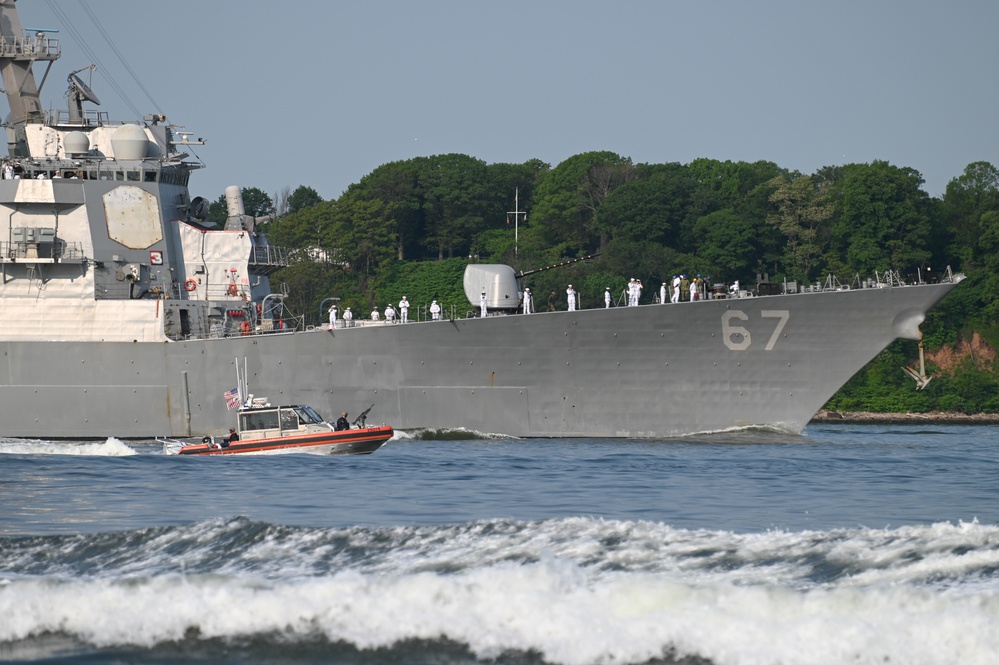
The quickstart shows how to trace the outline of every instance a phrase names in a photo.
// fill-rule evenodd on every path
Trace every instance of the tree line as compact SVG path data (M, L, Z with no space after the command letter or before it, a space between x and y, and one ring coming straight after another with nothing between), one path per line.
M949 182L942 197L930 197L918 170L881 161L824 167L808 175L766 161L740 162L698 159L689 163L639 164L610 151L581 152L553 167L537 159L520 164L491 164L463 154L436 155L383 164L353 184L336 200L324 200L308 186L282 192L275 200L257 188L243 190L247 214L276 213L264 227L272 244L297 249L298 261L271 278L292 287L289 306L320 323L320 301L332 295L361 313L407 296L416 305L434 298L465 311L469 306L461 289L461 271L468 262L506 263L521 271L597 254L597 259L531 275L529 285L539 302L550 290L562 294L570 281L580 293L582 306L601 306L605 287L617 295L632 276L645 284L642 303L652 302L660 283L678 273L711 275L714 282L753 284L763 275L776 282L823 283L831 274L844 284L890 270L910 278L935 279L946 267L965 272L970 278L942 302L923 325L928 348L952 345L976 332L995 349L999 331L999 170L988 162L974 162ZM875 372L879 362L909 362L916 346L898 341L837 395L845 409L866 405L875 410L930 410L942 404L953 410L999 410L994 369L978 361L916 394L900 372ZM210 207L210 218L225 218L224 196ZM514 191L518 197L518 214L514 214ZM964 384L953 382L964 371Z

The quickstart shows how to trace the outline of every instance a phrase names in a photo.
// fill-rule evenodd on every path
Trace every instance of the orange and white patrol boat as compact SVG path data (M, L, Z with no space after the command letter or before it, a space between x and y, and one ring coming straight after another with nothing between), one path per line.
M194 455L272 454L295 452L336 455L371 454L395 435L393 428L386 425L367 427L363 417L356 419L353 428L338 430L308 405L277 406L262 405L251 402L251 406L239 409L237 437L225 436L205 436L200 443L193 444L161 438L165 454Z
M264 398L258 398L249 393L245 380L246 369L241 374L237 360L237 387L223 394L229 409L238 408L236 426L223 436L206 435L199 444L177 440L160 438L164 454L190 455L272 454L294 452L334 455L371 454L395 435L393 428L386 425L368 427L365 420L374 405L369 406L350 424L345 411L335 425L327 421L308 405L273 406Z

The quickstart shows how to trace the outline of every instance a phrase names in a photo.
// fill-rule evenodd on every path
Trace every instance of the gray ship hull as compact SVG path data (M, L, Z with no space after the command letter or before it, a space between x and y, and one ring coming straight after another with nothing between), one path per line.
M182 436L218 433L229 420L222 392L236 385L236 362L247 364L250 390L275 402L310 402L325 416L346 410L353 415L373 404L370 421L389 423L398 430L456 428L526 437L662 437L757 426L777 427L798 433L840 386L895 338L916 338L925 315L957 282L632 307L438 321L175 342L0 342L0 403L3 407L2 435L21 437L125 437Z

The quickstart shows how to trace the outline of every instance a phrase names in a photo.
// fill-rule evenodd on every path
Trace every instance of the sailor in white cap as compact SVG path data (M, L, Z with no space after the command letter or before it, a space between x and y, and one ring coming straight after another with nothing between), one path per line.
M664 280L661 285L660 289L659 298L660 304L665 304L667 301L667 297L668 289L667 282Z
M612 295L609 287L606 287L604 296L605 308L610 308L612 301Z
M533 299L531 294L530 289L525 287L523 297L523 314L528 314L532 313L533 309Z
M485 290L482 290L480 298L480 316L484 318L487 316L487 298Z
M577 293L570 283L566 291L567 295L568 307L568 311L576 311L576 303Z
M336 329L337 311L337 306L335 303L328 309L329 315L329 329Z
M400 320L401 323L408 323L408 315L409 303L406 297L407 296L403 296L399 304Z
M680 298L680 294L681 282L679 275L674 274L672 282L672 286L671 303L678 303Z
M441 307L436 300L433 300L430 306L429 310L431 314L432 320L439 320L440 318Z
M390 302L386 307L384 311L386 320L390 323L395 323L395 318L396 312Z
M345 323L345 327L352 327L352 321L353 315L350 307L346 307L343 314L343 318Z
M371 313L371 320L374 321L379 321L380 319L380 315L379 310L377 306L374 306L373 310Z

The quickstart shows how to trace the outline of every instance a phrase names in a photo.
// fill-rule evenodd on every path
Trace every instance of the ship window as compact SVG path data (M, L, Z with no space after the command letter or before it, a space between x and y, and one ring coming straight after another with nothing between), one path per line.
M127 180L130 181L139 181L139 172L135 171L128 171L127 174Z
M278 429L278 415L277 411L251 411L249 412L240 414L241 422L241 430L246 431L268 429Z
M144 182L156 182L156 172L150 171L144 173Z
M298 413L300 420L304 423L314 423L316 424L324 422L320 415L308 405L302 405L295 408Z
M281 430L297 430L299 427L299 420L297 415L293 410L283 409L280 411L281 419Z
M116 171L115 174L115 180L120 181L124 180L124 173L121 171Z

